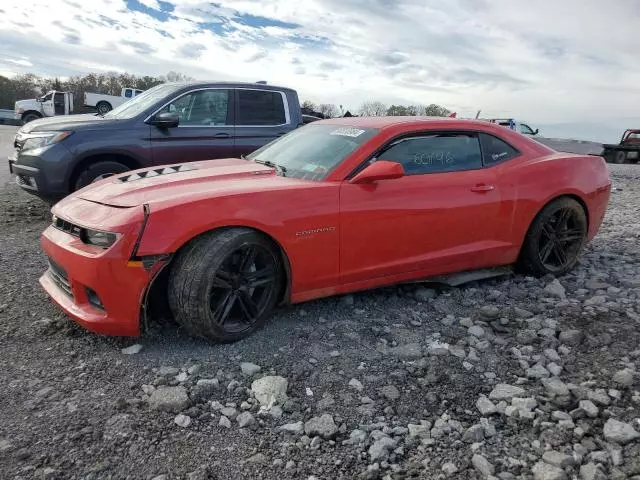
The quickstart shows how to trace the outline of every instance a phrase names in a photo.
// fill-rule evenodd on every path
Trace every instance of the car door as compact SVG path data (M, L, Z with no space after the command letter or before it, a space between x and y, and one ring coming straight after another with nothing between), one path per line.
M235 90L236 108L236 135L235 150L236 156L246 155L254 151L278 137L287 133L292 129L286 95L281 91L252 88L239 88Z
M54 92L48 92L45 96L41 98L42 111L45 117L50 117L55 116L55 109L53 100Z
M489 169L483 169L480 142L477 134L466 132L420 133L392 142L371 161L379 159L401 163L405 170L405 176L398 179L380 181L372 184L352 184L347 181L342 184L340 201L341 251L341 283L348 284L385 276L399 275L420 271L432 275L492 265L503 256L509 244L506 240L511 220L502 208L500 190L494 173Z
M232 90L224 88L201 88L184 93L153 113L176 112L180 118L178 127L168 128L151 127L150 136L154 164L166 164L202 160L234 157L234 115Z

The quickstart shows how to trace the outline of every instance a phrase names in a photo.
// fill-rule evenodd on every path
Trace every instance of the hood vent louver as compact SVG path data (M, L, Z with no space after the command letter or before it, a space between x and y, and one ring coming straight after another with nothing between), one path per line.
M196 169L196 165L173 165L175 166L170 166L138 172L122 176L117 177L117 181L124 183L142 179L155 177L160 175L164 175L183 172L194 170Z

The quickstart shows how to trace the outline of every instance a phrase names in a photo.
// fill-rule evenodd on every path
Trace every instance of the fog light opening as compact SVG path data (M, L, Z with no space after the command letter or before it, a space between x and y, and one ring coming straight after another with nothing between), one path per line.
M99 309L104 310L104 307L99 297L95 291L90 288L86 287L86 292L87 298L90 304L95 307Z

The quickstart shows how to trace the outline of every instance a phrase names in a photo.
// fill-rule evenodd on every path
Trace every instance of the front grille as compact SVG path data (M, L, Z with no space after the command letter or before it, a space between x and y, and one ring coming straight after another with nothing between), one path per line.
M49 269L48 273L56 285L68 295L73 298L71 287L67 274L65 270L50 259L49 260Z
M80 237L82 228L65 220L56 216L52 224L56 228L77 237Z

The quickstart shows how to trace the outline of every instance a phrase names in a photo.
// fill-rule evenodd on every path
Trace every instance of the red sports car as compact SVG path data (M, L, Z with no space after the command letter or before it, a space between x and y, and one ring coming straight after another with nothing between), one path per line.
M532 275L563 274L576 264L580 250L599 230L608 202L611 184L603 158L559 153L518 133L487 122L447 118L381 117L377 118L342 118L315 122L291 132L242 159L203 161L133 171L107 178L78 191L53 207L53 223L42 235L42 245L51 265L40 281L51 297L74 319L89 330L104 334L134 336L140 333L151 308L166 302L176 321L194 335L218 341L231 341L244 337L262 325L274 306L457 272L513 264Z

